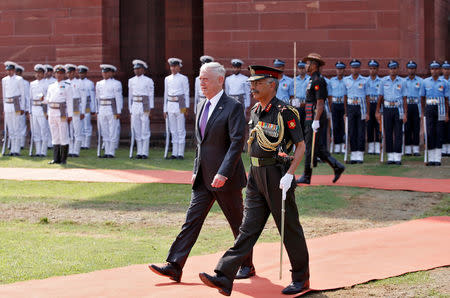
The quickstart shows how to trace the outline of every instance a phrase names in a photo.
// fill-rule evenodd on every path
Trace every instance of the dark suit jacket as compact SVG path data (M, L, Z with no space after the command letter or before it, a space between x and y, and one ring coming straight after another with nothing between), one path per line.
M202 182L210 191L225 191L233 189L241 189L246 186L247 179L241 156L242 150L244 145L245 131L245 119L242 104L236 100L229 97L224 93L219 100L207 123L204 138L201 137L199 125L201 116L207 99L198 103L195 126L195 135L197 143L196 155L193 172L196 176L193 186L194 191ZM228 178L225 184L222 188L213 188L211 185L214 177L218 173Z

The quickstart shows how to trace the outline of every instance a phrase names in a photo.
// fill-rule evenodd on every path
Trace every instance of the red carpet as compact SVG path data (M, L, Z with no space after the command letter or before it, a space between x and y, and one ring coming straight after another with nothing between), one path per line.
M0 168L0 179L13 180L48 180L71 181L98 182L114 182L137 183L162 183L189 184L191 179L192 171L187 171L167 170L163 171L155 170L125 170L71 169L11 168ZM450 179L411 178L403 177L379 176L357 175L343 175L337 183L333 184L331 175L314 175L312 178L312 185L325 185L346 186L392 190L402 190L424 192L435 192L450 193Z
M310 255L311 288L315 290L324 290L346 287L377 279L382 279L406 273L450 265L450 217L433 217L424 219L415 220L389 227L342 233L308 240ZM195 297L221 297L216 290L203 285L198 277L198 273L203 271L212 273L215 265L223 252L211 255L197 256L188 259L181 284L177 284L153 273L144 265L137 265L70 276L23 282L0 286L0 297ZM235 281L232 297L281 297L280 290L290 282L289 265L286 257L283 267L283 280L278 280L279 264L279 243L262 243L255 246L254 261L258 275L250 280Z

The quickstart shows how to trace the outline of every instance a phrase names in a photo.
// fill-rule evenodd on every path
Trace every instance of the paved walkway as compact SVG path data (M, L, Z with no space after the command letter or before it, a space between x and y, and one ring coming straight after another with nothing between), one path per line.
M144 183L190 184L192 171L163 170L116 170L94 169L59 169L37 168L0 168L0 179L7 180L37 180L60 181L102 182ZM416 191L419 192L435 192L450 193L450 179L411 178L403 177L379 176L357 175L346 175L344 174L336 184L332 184L332 175L314 175L312 178L312 185L323 185L346 186L378 189Z

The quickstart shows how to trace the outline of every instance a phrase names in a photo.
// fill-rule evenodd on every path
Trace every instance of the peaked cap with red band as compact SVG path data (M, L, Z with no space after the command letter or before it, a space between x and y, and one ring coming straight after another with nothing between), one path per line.
M256 65L250 65L248 68L251 74L251 75L248 80L249 81L256 81L261 79L270 78L274 78L278 80L281 76L283 72L279 70L271 67Z

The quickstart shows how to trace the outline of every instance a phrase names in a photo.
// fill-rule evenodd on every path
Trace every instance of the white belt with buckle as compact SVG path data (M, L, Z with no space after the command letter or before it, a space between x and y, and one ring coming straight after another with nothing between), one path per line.
M39 100L33 100L33 106L41 106L42 104L43 103Z
M359 105L361 101L359 98L348 98L347 100L347 104L354 105Z
M143 102L143 97L141 96L133 96L133 101L136 102Z
M59 103L49 103L49 107L55 109L59 109L61 104Z
M427 98L426 100L426 104L429 105L438 105L439 103L439 98Z
M168 101L173 102L178 102L179 100L180 99L176 96L168 96Z
M398 102L394 102L384 101L384 107L389 108L397 107L399 106Z
M369 95L369 101L372 103L377 103L378 99L378 96L374 95Z
M108 106L112 104L111 100L107 99L103 99L103 101L101 98L100 103L100 105L104 106Z
M332 102L335 103L342 103L344 102L344 98L342 97L332 97Z
M14 98L6 98L5 101L5 103L14 103Z
M407 104L418 104L419 102L419 98L418 98L411 97L407 98Z

